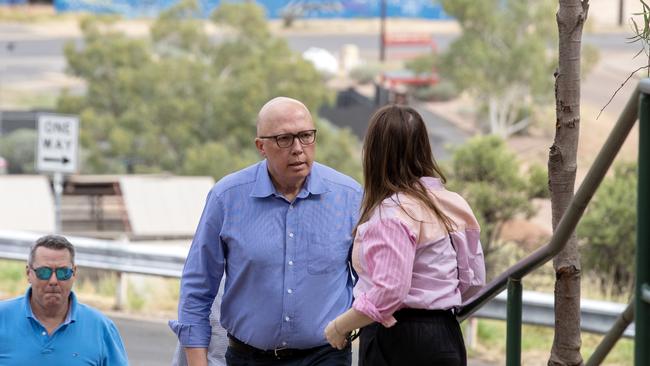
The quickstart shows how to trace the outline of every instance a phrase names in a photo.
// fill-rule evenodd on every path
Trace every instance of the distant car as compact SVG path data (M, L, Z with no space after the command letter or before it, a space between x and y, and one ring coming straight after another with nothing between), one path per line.
M6 160L2 157L0 155L0 174L7 174L8 164Z

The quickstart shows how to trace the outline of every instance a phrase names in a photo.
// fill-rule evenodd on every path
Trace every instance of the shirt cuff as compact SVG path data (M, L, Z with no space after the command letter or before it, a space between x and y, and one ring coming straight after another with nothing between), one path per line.
M356 310L366 315L376 322L380 323L387 328L392 327L396 323L396 319L394 318L392 314L384 315L366 298L365 294L362 294L360 297L356 298L352 306Z
M168 325L177 336L182 347L199 348L208 348L210 342L211 330L211 326L207 325L183 324L176 320L169 320Z

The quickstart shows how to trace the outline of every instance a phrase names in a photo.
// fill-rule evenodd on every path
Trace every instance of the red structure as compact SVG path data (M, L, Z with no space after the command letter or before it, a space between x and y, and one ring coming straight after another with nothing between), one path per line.
M399 85L412 86L420 86L435 85L439 80L436 70L431 70L431 72L426 74L416 74L410 71L403 70L396 72L386 72L382 74L382 83L388 88L393 89ZM433 38L430 34L400 33L386 35L383 40L384 47L426 47L428 52L435 53L436 49L436 44Z

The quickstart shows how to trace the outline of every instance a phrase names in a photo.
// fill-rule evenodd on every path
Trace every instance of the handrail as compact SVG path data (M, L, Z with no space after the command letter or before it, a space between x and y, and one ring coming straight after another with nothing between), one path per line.
M605 336L594 352L590 357L585 366L595 366L600 365L605 358L623 334L627 327L631 324L634 319L634 307L635 301L633 298L632 300L623 312L619 316L610 330Z
M616 124L581 185L558 224L556 229L548 244L540 248L527 257L519 261L489 283L476 294L466 301L459 309L457 319L462 322L505 288L509 278L520 279L550 260L564 248L586 208L625 140L637 120L640 90L638 85L625 107Z

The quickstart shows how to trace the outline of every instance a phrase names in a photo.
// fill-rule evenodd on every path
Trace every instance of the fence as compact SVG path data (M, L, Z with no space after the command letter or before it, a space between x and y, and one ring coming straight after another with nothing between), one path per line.
M120 274L120 283L116 295L116 308L121 308L125 302L127 281L123 274L130 273L179 278L184 264L185 255L177 253L165 253L159 248L126 246L122 243L118 242L77 237L68 237L76 247L76 264L80 266L114 271ZM623 311L626 305L599 301L583 300L582 304L583 330L598 333L604 333L611 327L619 313ZM541 325L550 327L554 326L553 295L536 292L523 292L523 323ZM25 261L30 247L40 235L35 233L0 230L0 258ZM507 294L502 292L475 313L477 317L506 320L506 310ZM634 327L632 323L623 334L627 337L634 337Z

